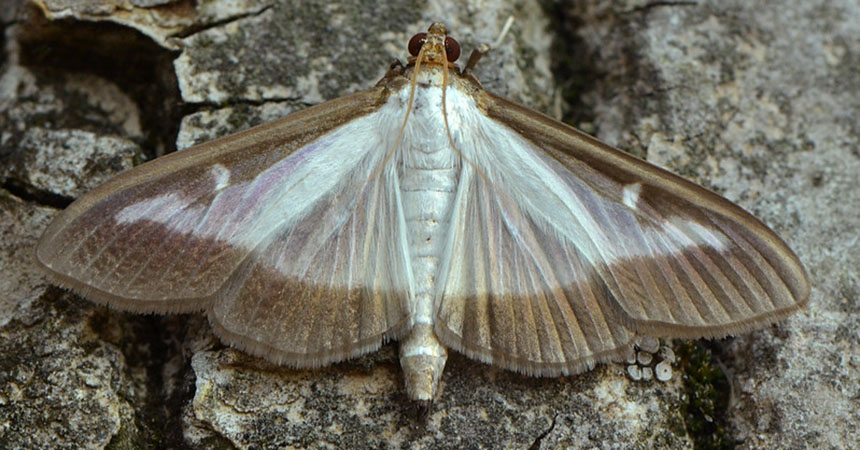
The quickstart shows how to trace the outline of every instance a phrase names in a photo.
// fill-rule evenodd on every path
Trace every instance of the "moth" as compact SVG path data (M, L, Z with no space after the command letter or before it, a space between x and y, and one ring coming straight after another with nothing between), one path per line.
M761 327L788 316L806 304L811 286L799 259L775 233L735 204L697 185L633 157L553 119L485 91L471 71L488 47L478 47L462 71L455 63L461 50L440 22L409 41L410 58L405 66L396 62L374 88L311 107L274 122L162 157L130 170L77 199L52 222L36 248L37 258L54 282L96 302L140 313L174 313L204 310L216 334L228 344L278 364L302 368L318 367L372 352L391 339L400 341L400 359L409 398L428 406L436 393L449 348L489 364L534 376L571 375L587 370L597 363L625 357L642 336L677 338L721 337Z

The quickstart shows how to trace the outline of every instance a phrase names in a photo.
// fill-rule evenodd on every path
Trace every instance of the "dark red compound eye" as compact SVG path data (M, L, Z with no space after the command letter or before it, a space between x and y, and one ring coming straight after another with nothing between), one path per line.
M446 36L445 41L445 49L448 62L455 62L458 58L460 54L460 47L458 43L455 39Z
M426 33L418 33L411 38L408 44L408 49L409 53L413 56L417 56L419 53L421 48L426 41Z

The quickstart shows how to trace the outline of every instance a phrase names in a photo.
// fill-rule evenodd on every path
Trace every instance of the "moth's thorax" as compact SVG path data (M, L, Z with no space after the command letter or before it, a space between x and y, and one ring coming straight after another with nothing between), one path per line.
M433 65L423 65L419 67L417 75L415 78L416 83L423 86L429 86L440 87L444 84L450 86L455 85L460 77L454 64L447 65L447 75L445 69L442 65L435 64ZM411 81L413 77L414 65L403 74Z

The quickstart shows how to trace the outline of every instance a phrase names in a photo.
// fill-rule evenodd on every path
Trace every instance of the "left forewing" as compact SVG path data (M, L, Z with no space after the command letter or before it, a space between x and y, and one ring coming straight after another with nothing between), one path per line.
M172 312L206 308L216 333L226 342L278 363L304 367L322 365L368 352L405 329L409 319L405 301L412 289L396 170L387 161L403 111L399 102L387 102L385 89L377 88L313 107L276 122L165 157L138 167L85 195L60 214L45 233L37 249L37 258L58 283L99 302L138 312Z

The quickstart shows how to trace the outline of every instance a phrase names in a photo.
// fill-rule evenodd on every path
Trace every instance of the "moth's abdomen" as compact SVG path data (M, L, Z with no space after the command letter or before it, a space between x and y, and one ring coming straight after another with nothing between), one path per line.
M413 307L414 322L432 324L432 304L439 262L446 240L460 169L459 161L455 152L445 147L427 152L426 149L410 151L408 155L404 155L400 176L401 196L406 224L411 263L415 284L415 295Z
M445 246L460 170L459 157L443 141L436 144L407 148L402 155L400 170L400 185L414 285L414 296L409 300L413 326L410 332L401 343L400 358L405 377L407 394L413 401L432 402L447 356L446 351L437 338L433 330L434 309L433 305L440 259Z

